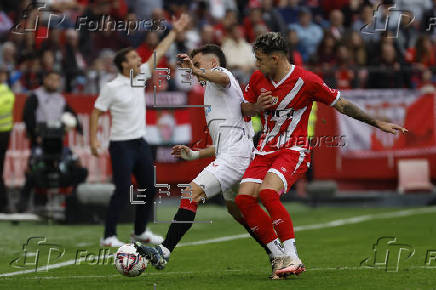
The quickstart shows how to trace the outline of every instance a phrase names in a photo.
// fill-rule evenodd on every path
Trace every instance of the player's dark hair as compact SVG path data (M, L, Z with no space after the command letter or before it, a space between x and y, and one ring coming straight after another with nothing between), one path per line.
M113 61L118 70L118 71L122 73L122 62L126 61L126 57L125 56L134 49L132 47L128 47L120 50L116 53L114 58Z
M44 74L43 79L47 78L48 77L53 74L55 74L59 76L61 76L61 72L56 70L48 70L50 71L45 71Z
M253 46L254 51L255 50L260 49L263 53L268 54L272 53L273 52L281 52L285 54L285 56L288 52L287 45L285 40L280 33L276 32L268 32L257 37Z
M215 55L218 59L219 61L219 65L224 68L226 68L227 63L226 58L221 48L218 46L214 44L207 44L197 49L193 49L191 53L191 58L200 53L205 54L211 54Z

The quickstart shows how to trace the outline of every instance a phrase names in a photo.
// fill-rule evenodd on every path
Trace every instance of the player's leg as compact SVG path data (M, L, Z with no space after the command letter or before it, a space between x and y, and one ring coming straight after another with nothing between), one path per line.
M153 215L154 200L156 193L156 189L154 183L154 167L151 149L145 140L140 139L136 147L136 158L135 165L133 169L133 173L138 184L138 189L145 189L145 191L140 193L146 197L142 200L146 204L135 204L135 215L134 232L131 236L131 240L155 244L161 244L163 240L163 237L155 234L146 228L147 224Z
M274 228L283 244L285 249L286 254L290 259L287 267L276 272L279 274L293 273L298 274L304 270L304 266L298 256L295 246L295 236L291 217L289 213L280 201L280 192L287 192L291 185L307 170L307 166L310 159L305 152L283 151L275 160L271 169L269 169L262 184L260 189L259 198L267 210L273 222Z
M104 238L101 242L101 246L113 246L113 247L122 245L123 243L119 242L117 238L116 226L118 221L121 210L128 204L129 198L129 190L131 183L131 175L134 165L134 161L131 150L131 143L128 141L119 141L115 142L111 141L109 148L112 164L112 177L115 189L111 197L107 211L105 226Z
M199 185L194 182L191 182L189 187L186 187L183 192L181 198L180 206L174 217L172 222L167 232L165 239L162 244L155 247L147 247L137 242L134 244L140 254L148 258L153 266L160 270L164 268L169 259L171 253L182 238L191 227L195 218L198 205L198 203L206 197L204 190ZM204 170L201 174L203 181L206 175L210 178L209 174L213 176L214 175Z
M170 226L165 239L162 244L167 255L172 252L181 239L190 228L191 228L195 218L198 206L198 203L206 198L206 195L204 191L199 185L194 182L190 182L190 187L185 188L184 193L182 193L181 199L180 206L178 210L173 219L173 222Z
M234 195L233 190L231 190L223 192L223 196L226 202L226 204L227 210L232 217L240 224L244 227L253 239L266 251L267 255L271 258L271 251L266 246L254 233L250 228L246 222L242 214L234 200L235 196Z

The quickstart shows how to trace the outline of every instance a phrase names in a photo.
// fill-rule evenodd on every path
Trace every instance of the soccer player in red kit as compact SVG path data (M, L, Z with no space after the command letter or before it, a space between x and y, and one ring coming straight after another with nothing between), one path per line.
M279 199L281 194L288 191L294 182L304 174L310 165L310 147L307 141L307 124L313 101L317 101L333 107L340 112L348 116L369 124L386 132L395 134L399 131L404 133L408 131L398 125L374 119L349 101L341 98L338 90L330 88L315 74L295 65L290 64L287 58L286 42L278 32L270 32L258 37L254 44L257 71L254 72L244 91L245 103L241 105L243 114L247 116L261 115L263 130L254 158L245 172L241 182L238 195L235 200L247 223L257 236L272 251L272 279L281 279L290 274L299 274L306 269L298 256L295 246L295 237L291 217ZM268 109L261 111L261 104L269 104ZM260 207L258 200L263 204L267 212Z

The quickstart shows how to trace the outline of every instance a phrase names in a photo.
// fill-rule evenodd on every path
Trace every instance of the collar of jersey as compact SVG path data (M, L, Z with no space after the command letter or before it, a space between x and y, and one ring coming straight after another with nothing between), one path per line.
M291 65L291 67L288 73L278 82L277 83L275 82L271 79L271 82L275 88L276 88L282 84L287 78L289 78L293 71L295 67L295 65Z

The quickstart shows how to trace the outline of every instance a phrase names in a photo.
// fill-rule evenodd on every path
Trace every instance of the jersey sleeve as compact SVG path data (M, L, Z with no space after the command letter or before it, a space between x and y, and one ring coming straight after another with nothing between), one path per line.
M106 86L103 86L98 97L95 102L94 107L99 110L102 111L107 111L110 107L112 103L112 95L108 86L109 85L104 85Z
M249 83L246 86L243 91L244 97L244 102L255 103L256 103L257 99L256 95L254 91L254 84L253 75L250 79Z
M229 78L229 84L225 87L221 85L215 83L209 82L213 85L220 88L230 88L232 83L233 76L231 72L226 69L225 69L221 67L215 67L211 69L211 71L215 71L224 72Z
M340 92L339 90L328 87L322 79L313 73L310 73L309 77L309 81L311 93L313 101L318 101L325 104L330 106L334 106L339 99L340 97Z

